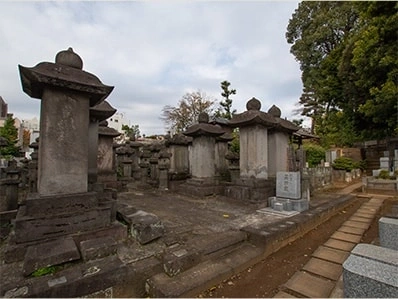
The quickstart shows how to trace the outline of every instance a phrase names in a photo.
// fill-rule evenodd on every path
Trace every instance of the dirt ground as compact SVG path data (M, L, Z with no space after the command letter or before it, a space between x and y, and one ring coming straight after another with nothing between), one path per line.
M280 286L287 282L292 275L306 264L311 257L311 254L321 245L328 240L333 233L359 208L363 201L359 200L352 204L342 211L310 232L271 255L261 262L226 280L223 283L213 287L197 297L211 297L220 298L224 297L237 298L270 298L277 294ZM382 208L368 230L364 235L362 239L362 243L371 243L378 239L378 219L390 211L392 205L397 203L397 198L385 200Z

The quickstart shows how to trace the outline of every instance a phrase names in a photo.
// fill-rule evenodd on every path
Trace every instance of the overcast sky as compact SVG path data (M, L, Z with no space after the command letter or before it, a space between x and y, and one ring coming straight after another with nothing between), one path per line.
M166 133L165 125L160 119L162 108L166 105L176 106L185 93L200 90L218 101L222 100L220 82L227 79L238 92L232 97L233 107L239 112L245 111L246 102L254 96L262 102L262 110L266 111L275 103L282 111L282 116L291 119L301 118L293 113L302 91L300 67L290 52L290 47L285 38L287 24L298 5L297 1L167 1L103 1L99 2L81 1L0 2L0 94L9 105L8 110L21 120L39 116L40 100L30 98L22 91L17 64L32 67L43 61L53 62L57 53L70 47L83 59L83 70L94 74L106 85L116 86L107 101L130 121L131 125L138 124L142 133L148 135Z

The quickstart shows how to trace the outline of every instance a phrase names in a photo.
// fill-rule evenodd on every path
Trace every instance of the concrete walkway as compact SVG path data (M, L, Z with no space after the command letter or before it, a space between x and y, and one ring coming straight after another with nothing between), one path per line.
M349 255L351 251L361 240L363 235L369 228L372 222L376 216L384 201L389 196L373 195L369 195L370 199L362 204L361 206L330 238L313 253L311 259L281 287L281 291L274 298L316 297L319 298L344 298L343 289L342 272L343 270L342 265ZM351 187L345 190L350 191Z

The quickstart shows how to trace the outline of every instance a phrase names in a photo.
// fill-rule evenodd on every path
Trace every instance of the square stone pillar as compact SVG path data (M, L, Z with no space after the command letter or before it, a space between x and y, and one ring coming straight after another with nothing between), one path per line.
M289 135L282 131L272 131L268 133L268 155L269 159L268 168L268 177L276 177L277 172L284 171L289 171L289 159L288 155L289 143Z
M268 179L268 129L261 125L254 125L240 128L240 177L245 178Z
M212 136L206 136L202 135L194 138L192 145L192 177L197 178L213 178L215 175L215 138Z
M41 105L40 132L39 147L38 172L38 191L40 195L45 195L87 192L88 160L88 137L89 115L89 99L87 95L67 92L63 90L45 88L43 94Z

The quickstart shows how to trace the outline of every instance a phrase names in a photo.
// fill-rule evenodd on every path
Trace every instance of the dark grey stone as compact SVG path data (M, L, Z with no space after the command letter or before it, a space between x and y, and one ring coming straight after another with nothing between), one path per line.
M155 214L145 212L141 210L139 210L133 214L129 215L128 216L131 227L131 232L132 236L136 238L141 244L145 244L150 242L163 236L164 232L164 225Z
M23 270L24 275L28 276L35 271L41 268L62 264L63 263L80 259L79 251L74 241L71 237L67 237L69 238L60 239L28 247L26 253L24 261Z
M113 255L117 253L117 243L113 238L109 237L101 237L103 238L98 238L84 241L80 242L80 249L83 260L87 261L105 257L106 256Z
M397 297L398 291L398 282L397 278L398 268L398 256L397 251L390 249L368 244L359 244L352 250L351 254L343 264L344 297L356 298L360 297L369 298Z
M379 230L380 246L396 250L398 250L398 219L385 217L381 217L379 221Z

